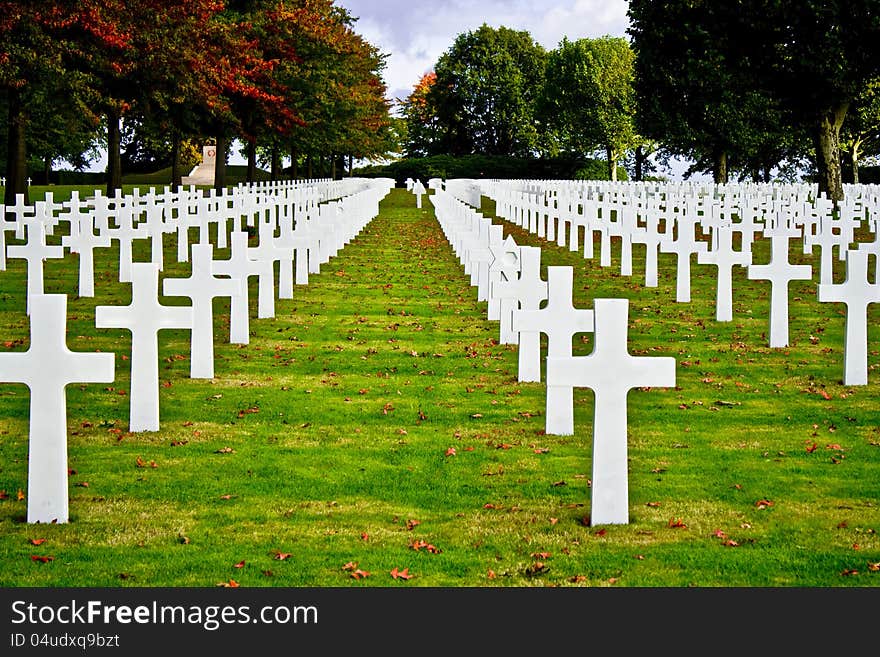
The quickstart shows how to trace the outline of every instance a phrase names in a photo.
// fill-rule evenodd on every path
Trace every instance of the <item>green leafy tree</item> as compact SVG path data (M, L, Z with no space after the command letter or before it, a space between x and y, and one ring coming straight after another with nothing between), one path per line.
M728 182L730 159L744 161L756 149L764 134L778 133L779 116L774 99L755 84L749 67L752 36L731 27L739 24L742 3L723 3L706 0L672 0L661 2L650 0L631 0L629 9L630 25L629 31L636 56L635 66L636 122L639 132L659 142L668 153L693 158L699 169L710 170L716 183Z
M880 153L880 78L874 78L868 82L850 107L841 129L840 142L841 151L845 154L852 169L853 183L859 183L859 164L865 156L873 156Z
M569 150L583 154L590 153L598 147L605 150L611 180L617 180L617 164L635 144L636 138L634 123L635 101L633 86L633 72L634 54L625 38L607 36L600 38L569 41L566 37L548 57L544 87L540 104L549 125L554 127Z
M440 131L437 150L454 155L477 153L493 155L529 155L535 152L540 142L535 117L536 99L542 88L547 52L526 32L502 27L495 29L484 24L476 30L460 34L450 48L440 58L435 67L436 81L432 88L431 102L436 109Z
M631 0L629 10L633 43L637 54L636 83L641 108L640 121L648 132L681 153L715 153L716 180L721 180L719 154L732 152L742 161L771 157L773 143L781 134L795 135L786 142L797 147L799 134L810 134L819 190L836 202L843 198L840 158L840 132L848 112L872 79L880 75L880 0L856 0L849 2L810 0L742 0L721 4L707 0Z
M815 147L815 160L820 192L837 202L844 197L840 160L840 132L848 112L871 81L880 74L880 0L825 1L813 0L743 0L736 24L738 31L751 30L749 51L753 56L753 65L748 68L755 82L762 85L777 96L792 125L802 126L811 133Z
M430 71L422 76L408 97L400 102L401 112L407 130L405 152L408 157L423 157L435 153L439 130L437 112L433 104L432 91L437 79L436 73Z

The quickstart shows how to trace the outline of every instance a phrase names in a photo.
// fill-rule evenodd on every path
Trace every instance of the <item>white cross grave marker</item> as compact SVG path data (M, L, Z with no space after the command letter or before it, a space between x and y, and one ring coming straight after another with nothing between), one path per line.
M733 229L729 224L718 224L713 231L713 248L698 254L698 263L715 265L717 269L716 300L716 321L723 322L732 321L732 270L735 265L747 267L751 264L751 252L734 250L732 241Z
M812 276L812 265L792 265L789 261L789 235L776 235L771 238L771 258L769 263L762 265L748 265L748 280L769 280L771 284L771 292L769 320L770 335L769 342L770 347L784 347L788 345L789 335L789 297L788 288L790 280L810 280Z
M32 218L26 221L27 231L27 242L23 245L11 245L7 247L8 258L19 258L27 260L27 313L30 314L30 305L31 297L43 293L44 287L44 260L50 258L58 259L64 257L64 246L50 246L46 244L45 226L38 218Z
M594 405L590 525L628 524L627 397L631 389L641 387L671 387L675 385L675 359L668 357L633 357L627 352L628 299L595 299L594 304L595 319L594 348L590 355L547 359L547 380L570 386L591 388L594 393Z
M18 227L18 223L15 221L7 218L4 206L0 204L0 271L6 270L7 264L7 254L6 231L16 231Z
M572 339L575 334L594 331L594 310L575 308L572 303L573 281L573 268L569 266L552 266L547 268L548 297L546 306L537 310L516 310L513 314L513 329L521 333L530 331L546 333L548 340L547 357L563 358L572 356ZM545 432L550 435L572 435L574 431L573 387L547 379L546 391Z
M158 298L158 266L152 263L133 263L131 270L132 302L127 306L98 306L95 310L97 328L115 328L128 329L131 333L130 432L159 431L159 367L158 332L163 329L193 329L193 307L177 307L160 305Z
M868 251L852 249L846 251L846 280L839 284L818 284L818 301L823 302L841 302L846 304L846 325L844 341L844 385L868 385L868 348L867 308L869 304L880 302L880 283L868 283Z
M79 260L79 278L78 289L80 297L94 297L94 249L100 247L106 248L110 247L111 239L109 235L96 235L93 231L93 217L89 214L73 215L71 219L71 229L70 234L62 237L62 246L68 247L71 253L77 253Z
M488 295L487 318L493 321L503 321L502 314L502 303L500 298L495 296L493 292L497 283L516 279L520 268L520 248L510 235L500 244L490 242L489 249L493 258L488 270Z
M71 383L110 382L114 380L114 353L82 353L70 351L66 345L66 295L39 295L31 298L30 345L27 353L0 353L0 381L25 383L30 389L30 421L29 425L27 523L68 523L67 416L65 387Z
M244 231L238 231L231 235L231 255L229 260L213 261L212 270L214 274L227 275L236 280L240 281L240 293L232 296L230 312L230 342L236 344L249 344L249 291L248 280L250 276L260 274L259 268L264 268L272 263L260 263L249 258L248 253L248 234Z
M661 251L673 253L677 255L677 270L676 301L685 303L691 301L691 256L707 249L706 243L697 241L695 233L696 224L700 219L695 215L678 215L675 219L675 238L670 238L661 243Z
M500 344L518 344L519 371L518 381L540 382L540 331L528 331L518 332L513 329L513 313L517 310L538 311L541 301L547 299L548 291L548 283L540 278L540 264L541 252L540 247L520 246L519 251L520 266L519 275L492 283L492 295L499 300Z
M164 279L163 284L163 293L167 296L183 296L191 298L193 316L190 378L199 378L210 379L214 378L213 299L217 297L233 297L240 294L241 283L240 279L218 278L212 273L213 259L213 245L209 242L192 245L191 268L191 275L187 278Z

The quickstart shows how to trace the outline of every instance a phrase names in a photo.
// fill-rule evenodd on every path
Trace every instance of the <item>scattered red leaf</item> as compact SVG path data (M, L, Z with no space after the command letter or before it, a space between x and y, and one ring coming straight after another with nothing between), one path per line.
M715 537L720 538L726 538L726 535L724 531L720 529L716 529L713 533Z
M362 532L361 535L361 540L365 541L365 542L369 540L369 536L368 533L364 532Z
M858 575L859 571L855 569L846 569L840 573L843 576L851 576Z
M487 578L490 579L494 579L496 578L496 574L492 569L488 569L487 574Z
M21 488L19 488L17 492L17 500L22 502L25 498L25 494Z
M602 529L596 530L592 535L597 536L601 537L606 535L608 531L604 528L600 528Z
M5 500L9 498L9 495L6 490L0 490L0 500Z
M806 452L808 453L812 453L816 450L818 446L817 443L813 442L806 447Z
M234 496L230 494L225 494L220 496L220 499L227 500L231 499Z
M756 506L758 510L762 510L775 504L771 501L766 499L762 499L755 502L755 506Z
M411 530L415 528L417 525L421 524L419 520L413 519L408 519L406 522L406 526L407 530Z
M669 528L686 528L686 525L681 518L671 518L668 523Z
M445 452L445 456L449 457L450 456L454 456L456 455L456 451L454 447L449 447Z
M660 507L662 503L658 502L649 502L645 504L647 505L646 506L654 508Z
M241 585L234 579L229 579L228 582L221 582L217 584L218 587L237 588Z
M46 555L47 556L37 555L31 555L31 560L35 562L46 563L54 560L54 556Z
M428 552L434 554L439 554L443 551L431 544L421 539L411 541L409 547L416 551L418 551L423 548Z
M227 446L217 450L214 453L222 454L233 453L236 451L232 448Z
M531 554L531 557L537 559L547 559L551 557L551 553L547 552L537 552Z
M369 577L370 573L361 569L357 569L352 572L350 576L354 579L359 579Z
M550 516L549 521L551 525L556 525L558 522L558 518L552 517L551 518Z
M412 578L412 575L408 573L408 568L404 568L401 572L396 566L390 573L393 579L400 579L407 580Z
M880 562L869 562L868 565L868 570L873 572L877 572L880 571Z
M246 560L243 560L233 565L235 568L239 568L240 569L244 567L246 562L244 561Z
M78 482L80 483L76 483L75 486L87 488L89 487L89 483L87 482Z
M569 578L568 579L569 582L574 583L581 583L587 581L587 577L583 575L576 575Z
M733 547L737 547L739 544L735 541L731 539L729 539L723 543L724 546Z
M548 565L540 561L536 561L535 563L526 568L525 573L528 576L532 576L544 573L548 570Z
M42 538L38 538L34 539L29 539L30 544L35 545L33 546L38 546L44 543L48 539Z

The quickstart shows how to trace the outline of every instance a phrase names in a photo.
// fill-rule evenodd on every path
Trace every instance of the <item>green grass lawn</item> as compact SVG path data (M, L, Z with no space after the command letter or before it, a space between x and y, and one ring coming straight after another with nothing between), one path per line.
M617 243L610 268L571 252L505 223L517 243L542 246L542 264L575 267L575 307L591 307L595 297L630 298L629 352L676 358L677 387L634 391L629 395L629 525L589 526L593 399L590 390L575 389L575 436L544 435L544 385L517 382L517 348L498 344L498 331L445 239L427 201L417 210L414 196L397 188L382 202L380 215L289 300L276 300L276 318L256 320L257 284L253 279L250 345L228 344L228 302L215 301L215 379L189 380L188 331L160 332L161 432L128 434L128 332L94 327L94 306L127 303L130 291L117 280L117 248L99 251L95 299L78 298L76 256L46 263L46 293L68 293L68 346L75 351L115 351L116 381L67 387L71 523L62 526L25 524L29 398L24 385L0 384L0 587L151 586L348 587L614 586L619 587L868 587L880 584L880 411L877 307L869 309L870 384L843 387L843 305L817 303L815 281L791 284L790 348L767 347L769 282L747 280L743 268L734 273L734 321L721 324L714 320L714 270L694 263L691 303L676 303L674 256L661 254L659 288L643 288L643 246L634 247L634 276L620 277ZM0 277L0 352L24 351L28 341L24 261L12 260ZM164 277L188 276L188 265L176 262L176 246L167 235ZM590 352L591 338L575 338L575 355ZM754 262L766 262L770 248L762 241ZM148 260L148 243L137 245L136 259ZM481 211L491 217L495 206L486 198Z

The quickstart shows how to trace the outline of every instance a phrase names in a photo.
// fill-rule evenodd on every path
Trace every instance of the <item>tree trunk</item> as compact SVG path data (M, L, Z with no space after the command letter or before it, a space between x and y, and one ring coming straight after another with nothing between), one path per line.
M354 159L352 154L349 154L348 173L348 177L353 177L353 161Z
M47 185L51 184L50 178L51 174L52 166L52 161L53 161L51 156L46 156L44 160L44 172L45 184Z
M25 204L30 204L27 180L26 130L26 117L20 94L17 90L8 90L8 97L7 156L5 193L4 202L6 206L14 206L16 201L16 195L23 194Z
M641 145L638 145L635 150L635 180L642 183L644 175L644 167L645 157L643 149Z
M172 191L177 192L182 184L182 177L180 151L182 139L177 131L173 131L172 136L172 150L171 185Z
M727 154L725 150L718 148L713 152L713 179L716 184L726 184L728 180Z
M298 172L298 162L299 156L297 150L294 146L291 146L291 150L290 154L291 160L291 175L293 180L297 180L299 175Z
M610 144L606 146L606 152L609 176L609 180L616 182L617 180L617 169L612 147Z
M116 190L122 188L121 173L121 163L120 144L121 140L120 121L120 113L114 109L107 112L107 120L108 124L107 131L108 150L107 151L108 162L107 167L107 181L106 194L109 198L115 196Z
M248 140L246 145L247 155L247 166L246 181L253 184L256 180L256 143L252 140Z
M860 145L860 141L854 141L849 153L851 161L853 178L853 184L859 184L859 167Z
M278 181L281 176L281 159L280 150L277 144L273 143L271 147L271 159L270 176L272 181Z
M330 176L331 180L336 180L337 160L335 154L329 154L330 164Z
M307 154L307 178L311 180L313 177L313 158L311 154Z
M839 132L848 109L848 103L844 103L836 107L831 108L820 116L816 129L816 145L817 167L819 178L819 185L818 190L820 194L824 192L829 199L833 201L835 205L844 199L844 194L839 153Z
M226 178L228 141L226 136L219 134L216 138L216 157L214 183L214 189L220 192L224 191L226 187Z

